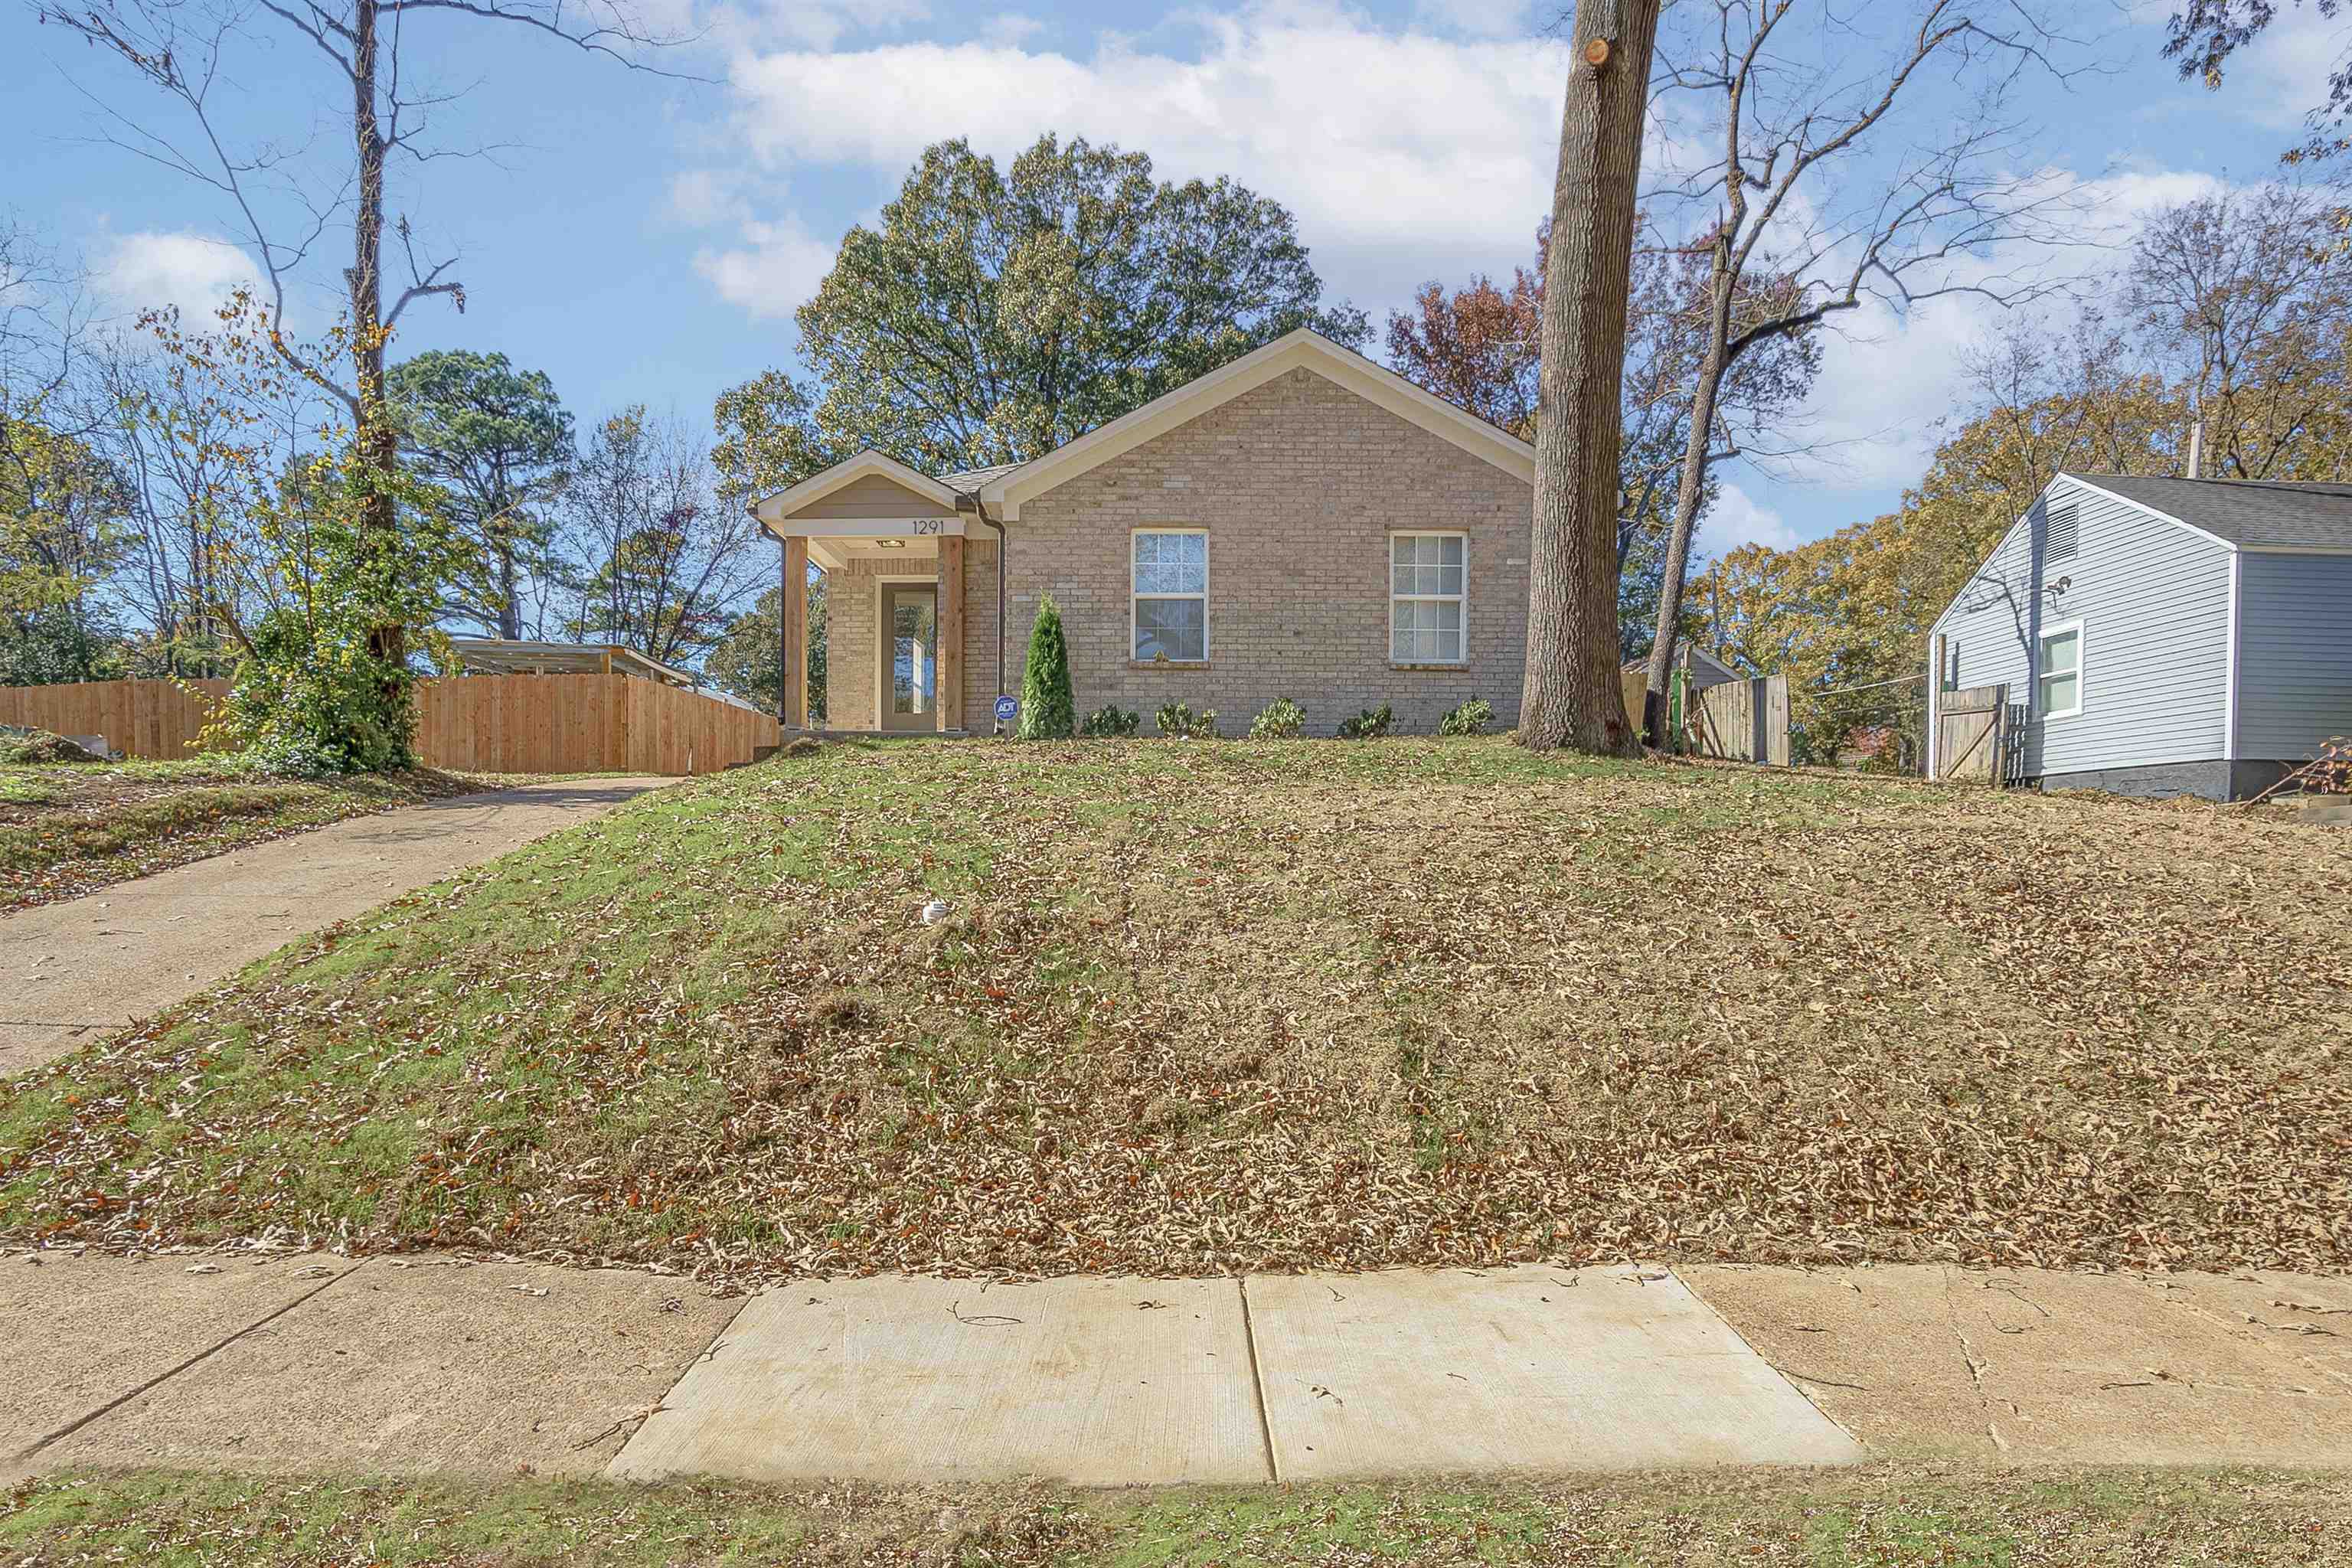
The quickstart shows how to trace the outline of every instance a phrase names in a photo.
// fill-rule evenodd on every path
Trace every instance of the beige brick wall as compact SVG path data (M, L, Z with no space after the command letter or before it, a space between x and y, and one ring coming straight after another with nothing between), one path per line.
M1024 504L1009 534L1007 689L1017 693L1026 638L1042 592L1052 592L1064 615L1080 714L1109 702L1142 712L1148 735L1153 710L1171 699L1217 710L1222 732L1238 735L1268 701L1287 695L1306 709L1309 733L1328 735L1361 708L1391 705L1401 731L1431 732L1446 711L1475 694L1494 704L1499 728L1515 724L1521 698L1532 495L1528 484L1307 370L1296 370ZM1130 661L1130 530L1167 526L1204 528L1209 534L1208 667L1139 666ZM1466 665L1455 668L1395 668L1389 659L1388 534L1422 528L1467 531ZM994 645L973 615L971 668L985 681ZM992 561L987 609L994 610Z

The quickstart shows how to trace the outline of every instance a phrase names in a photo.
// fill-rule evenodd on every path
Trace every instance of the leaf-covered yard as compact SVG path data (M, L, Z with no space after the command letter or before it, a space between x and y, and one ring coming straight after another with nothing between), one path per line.
M2352 928L2341 912L2352 844L2270 811L2015 795L1677 763L1559 763L1493 741L845 744L698 782L534 846L288 954L226 991L0 1088L0 1230L117 1244L303 1236L364 1247L437 1244L545 1257L656 1262L740 1280L796 1271L1170 1272L1528 1259L1982 1260L2345 1270L2352 1260Z

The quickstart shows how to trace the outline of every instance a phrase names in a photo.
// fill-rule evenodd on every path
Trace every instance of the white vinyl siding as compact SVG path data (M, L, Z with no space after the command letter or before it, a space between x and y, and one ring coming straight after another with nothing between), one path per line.
M1452 664L1465 661L1466 602L1466 536L1459 532L1402 532L1390 535L1391 623L1391 659L1402 664Z
M1953 679L1964 687L2007 683L2009 703L2026 710L2024 773L2031 777L2223 759L2225 748L2231 550L2219 542L2065 475L2017 522L1932 628L1966 651ZM2077 624L2083 628L2074 713L2045 723L2038 659L2046 635ZM2053 563L2044 553L2053 521L2062 543L2070 528L2077 539L2074 557ZM2073 520L2049 518L2053 510L2073 511Z
M1139 661L1205 662L1207 658L1208 535L1204 530L1138 530L1132 536L1131 579L1132 589L1131 656Z

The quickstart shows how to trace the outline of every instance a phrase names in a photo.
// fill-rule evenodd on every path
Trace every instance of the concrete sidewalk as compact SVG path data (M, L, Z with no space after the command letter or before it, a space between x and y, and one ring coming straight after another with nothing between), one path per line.
M635 1273L425 1260L110 1258L0 1257L0 1321L9 1323L21 1386L0 1417L0 1474L122 1464L299 1471L555 1473L922 1482L1029 1477L1103 1485L1784 1463L1969 1453L2011 1462L2352 1464L2352 1280L2273 1275L2137 1278L1937 1268L1538 1268L1170 1280L1071 1279L1013 1287L907 1277L801 1283L728 1300L684 1280Z
M100 1035L173 1005L303 935L677 781L655 776L554 782L448 798L347 820L105 888L79 899L29 908L0 918L0 1077L26 1069Z

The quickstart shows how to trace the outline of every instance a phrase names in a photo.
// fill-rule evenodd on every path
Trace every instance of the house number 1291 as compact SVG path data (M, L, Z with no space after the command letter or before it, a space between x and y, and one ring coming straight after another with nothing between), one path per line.
M943 520L938 519L917 519L910 521L910 529L913 535L919 537L940 534Z

